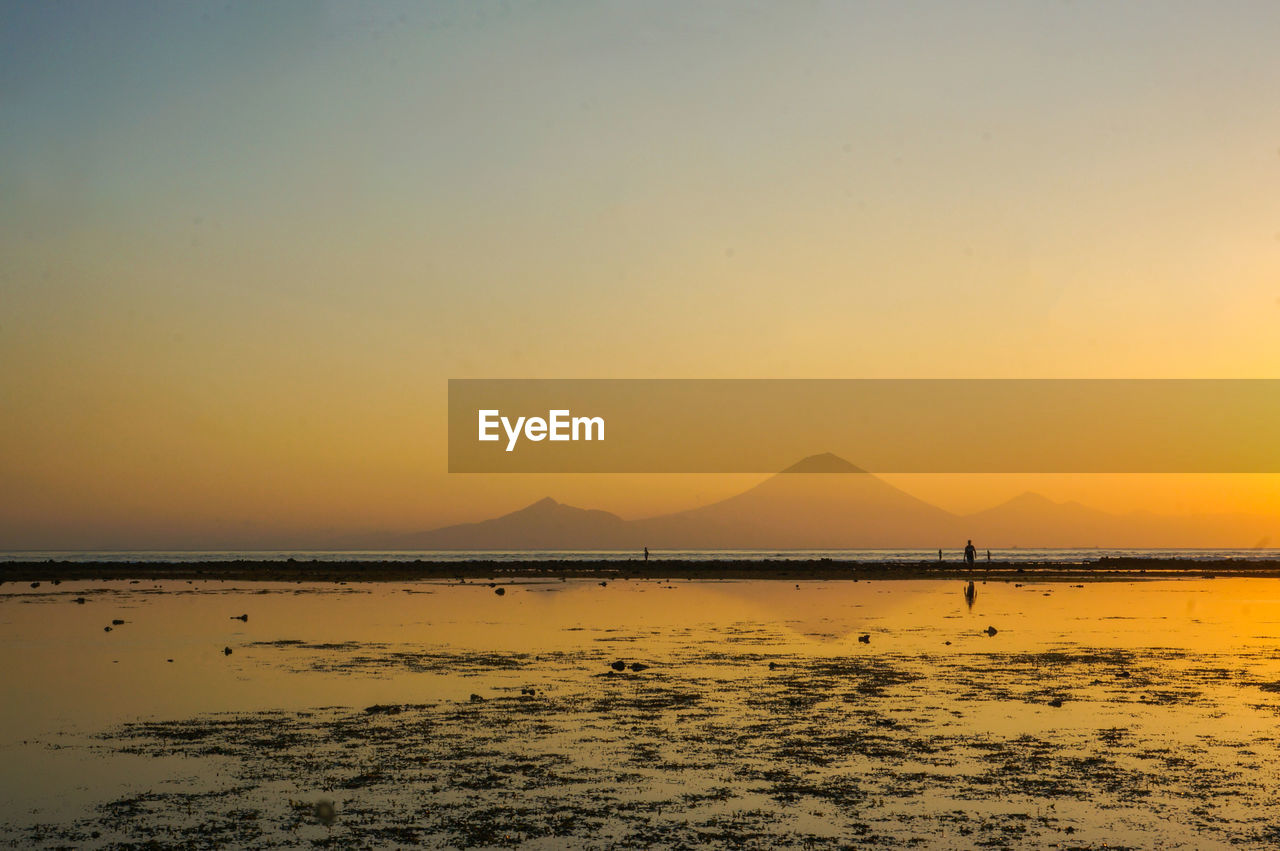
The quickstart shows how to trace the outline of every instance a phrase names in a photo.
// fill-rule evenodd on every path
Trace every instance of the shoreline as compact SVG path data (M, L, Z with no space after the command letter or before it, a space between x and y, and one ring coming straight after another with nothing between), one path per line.
M1280 578L1280 559L1227 559L1202 561L1173 558L1103 558L1081 562L978 562L973 568L955 562L843 562L831 559L790 559L714 561L670 560L644 560L412 561L344 561L256 560L189 562L88 562L47 560L0 563L0 583L90 580L229 580L259 582L380 582L430 580L594 579L599 580L843 580L981 579L1064 582L1236 577Z

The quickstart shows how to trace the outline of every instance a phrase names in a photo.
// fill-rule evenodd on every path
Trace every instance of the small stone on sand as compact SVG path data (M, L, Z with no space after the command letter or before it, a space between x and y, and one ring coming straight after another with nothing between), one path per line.
M317 820L326 826L332 824L336 817L336 810L332 802L322 799L315 804L314 810L314 814Z

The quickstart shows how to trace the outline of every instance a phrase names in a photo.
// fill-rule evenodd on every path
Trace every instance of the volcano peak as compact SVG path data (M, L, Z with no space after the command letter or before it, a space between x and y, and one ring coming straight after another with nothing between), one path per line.
M831 453L828 452L809 456L781 471L782 474L845 473L854 473L865 474L866 471Z

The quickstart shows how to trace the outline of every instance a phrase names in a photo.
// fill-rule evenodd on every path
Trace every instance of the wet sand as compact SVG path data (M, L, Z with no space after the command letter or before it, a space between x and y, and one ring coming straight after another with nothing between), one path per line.
M125 725L102 734L100 748L147 756L215 757L229 761L233 773L219 790L151 792L111 802L63 835L75 839L96 828L135 841L174 836L267 847L292 841L349 847L420 843L432 847L825 848L858 847L1260 847L1280 838L1280 827L1262 807L1274 806L1275 741L1200 720L1228 698L1222 684L1241 663L1210 655L1079 650L1036 654L996 653L974 659L942 656L806 659L747 650L660 663L639 673L613 673L604 654L423 659L350 647L346 662L326 648L320 665L371 670L399 665L523 669L530 685L485 692L467 700L221 716ZM1230 688L1274 717L1276 682L1247 681ZM1117 717L1101 726L1080 723L1080 700L1110 704ZM994 703L1028 727L1016 734L981 719ZM1194 735L1168 733L1160 723L1183 714L1194 718ZM336 824L317 819L314 789L335 807Z
M135 580L0 588L0 667L46 715L74 702L77 712L48 725L4 707L5 752L19 785L39 776L44 759L79 759L112 780L93 784L73 771L59 788L85 797L62 814L15 806L16 784L0 806L0 847L235 847L822 848L865 847L1253 848L1280 842L1280 650L1280 584L1267 580L1193 578L1104 583L988 581L970 608L958 580L886 582L614 581L539 577L508 582L501 597L485 582L223 583L213 576L156 584ZM65 687L35 682L30 673L57 667Z
M1197 560L1180 558L1103 558L1080 562L978 562L972 568L958 562L843 562L832 559L669 560L665 559L532 561L479 560L465 561L314 561L291 560L180 562L92 562L47 560L0 563L0 583L63 580L219 580L281 582L398 582L419 580L565 578L617 579L908 580L957 578L1004 579L1034 579L1038 581L1100 581L1192 577L1280 577L1280 559Z

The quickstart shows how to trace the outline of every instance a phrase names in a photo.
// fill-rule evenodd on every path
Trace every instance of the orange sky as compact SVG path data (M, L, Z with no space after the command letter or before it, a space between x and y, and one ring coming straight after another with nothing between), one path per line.
M641 517L735 493L760 477L451 477L444 472L446 379L467 377L1277 377L1280 362L1280 113L1271 108L1279 80L1280 13L1269 7L1173 3L1155 8L1051 5L671 7L473 6L454 14L418 4L365 9L239 5L132 13L87 7L6 7L0 15L0 68L7 113L0 148L0 547L233 546L368 529L420 529L513 509L542 496ZM976 510L1028 489L1105 508L1280 513L1277 477L892 477L891 481L950 510Z

